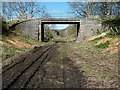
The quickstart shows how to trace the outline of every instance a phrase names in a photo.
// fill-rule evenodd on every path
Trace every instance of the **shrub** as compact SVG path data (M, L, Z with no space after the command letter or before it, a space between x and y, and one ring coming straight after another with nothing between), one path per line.
M52 31L46 31L45 34L46 37L49 41L52 37L53 39L53 36Z
M109 27L111 32L110 33L114 35L120 35L120 18L115 18L113 19L107 20L102 22L103 26L108 26Z

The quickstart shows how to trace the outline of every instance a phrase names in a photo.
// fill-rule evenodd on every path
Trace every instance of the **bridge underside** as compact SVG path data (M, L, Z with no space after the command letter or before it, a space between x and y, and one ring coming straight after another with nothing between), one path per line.
M44 25L47 24L77 24L77 37L80 29L80 21L76 20L48 20L44 21L46 20L43 21L41 20L39 31L40 32L41 32L41 41L44 42ZM40 34L40 33L38 33L38 37ZM40 40L39 37L38 40Z

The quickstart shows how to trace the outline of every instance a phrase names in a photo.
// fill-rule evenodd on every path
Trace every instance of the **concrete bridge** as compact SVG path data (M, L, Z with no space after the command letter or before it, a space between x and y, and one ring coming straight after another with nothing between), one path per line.
M52 19L43 19L39 20L39 27L38 36L40 36L42 37L40 38L38 37L38 40L42 39L40 40L43 41L44 41L44 25L47 24L77 24L77 37L80 29L80 20L78 19L54 19L50 18ZM41 34L42 35L40 35L40 34Z
M40 41L44 41L44 30L45 32L44 25L47 24L77 24L77 40L78 42L90 37L95 34L97 33L95 32L101 31L101 32L105 29L101 26L103 25L99 22L91 20L87 20L73 19L65 19L61 18L57 19L53 18L49 18L47 19L35 19L26 21L19 24L15 27L16 29L21 31L26 34L27 34Z

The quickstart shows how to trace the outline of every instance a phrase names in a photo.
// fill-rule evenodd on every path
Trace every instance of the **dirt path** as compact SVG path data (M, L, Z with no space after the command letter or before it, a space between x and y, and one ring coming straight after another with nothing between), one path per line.
M79 69L74 67L72 63L71 62L70 58L66 55L65 56L65 52L61 51L64 50L61 48L60 50L60 46L59 44L56 44L52 45L40 47L37 47L16 59L12 62L7 65L3 66L2 76L3 81L2 86L3 84L3 88L40 88L62 88L73 87L75 88L86 87L84 86L85 82L85 77L84 77ZM64 55L62 55L63 53Z
M3 81L2 86L3 84L3 88L52 88L115 88L115 90L118 86L117 65L117 61L116 56L114 59L110 57L103 56L100 52L98 53L94 51L96 50L90 49L85 47L85 45L80 46L76 46L75 43L71 44L65 43L58 43L56 44L46 46L38 47L37 47L22 55L18 58L16 58L9 63L4 65L3 66L2 76Z
M69 58L70 58L73 63L74 66L76 66L76 68L80 68L81 71L83 71L83 74L86 78L86 85L84 85L88 88L114 88L114 90L116 90L117 89L119 85L119 81L118 76L119 78L118 69L118 60L119 62L118 54L111 54L95 48L87 45L86 44L82 44L78 43L77 44L73 43L71 43L64 45L65 48Z

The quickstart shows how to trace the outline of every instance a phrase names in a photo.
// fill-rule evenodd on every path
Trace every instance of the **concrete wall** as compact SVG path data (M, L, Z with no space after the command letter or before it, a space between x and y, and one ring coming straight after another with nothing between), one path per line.
M38 38L37 34L38 36L38 20L32 20L30 21L24 22L19 24L15 27L16 29L21 31L25 34L29 35L36 39ZM39 25L39 27L40 27L40 26Z
M86 39L87 38L89 38L97 33L98 30L102 32L104 28L103 28L101 23L96 21L85 20L81 20L80 27L80 29L77 40L78 42Z

